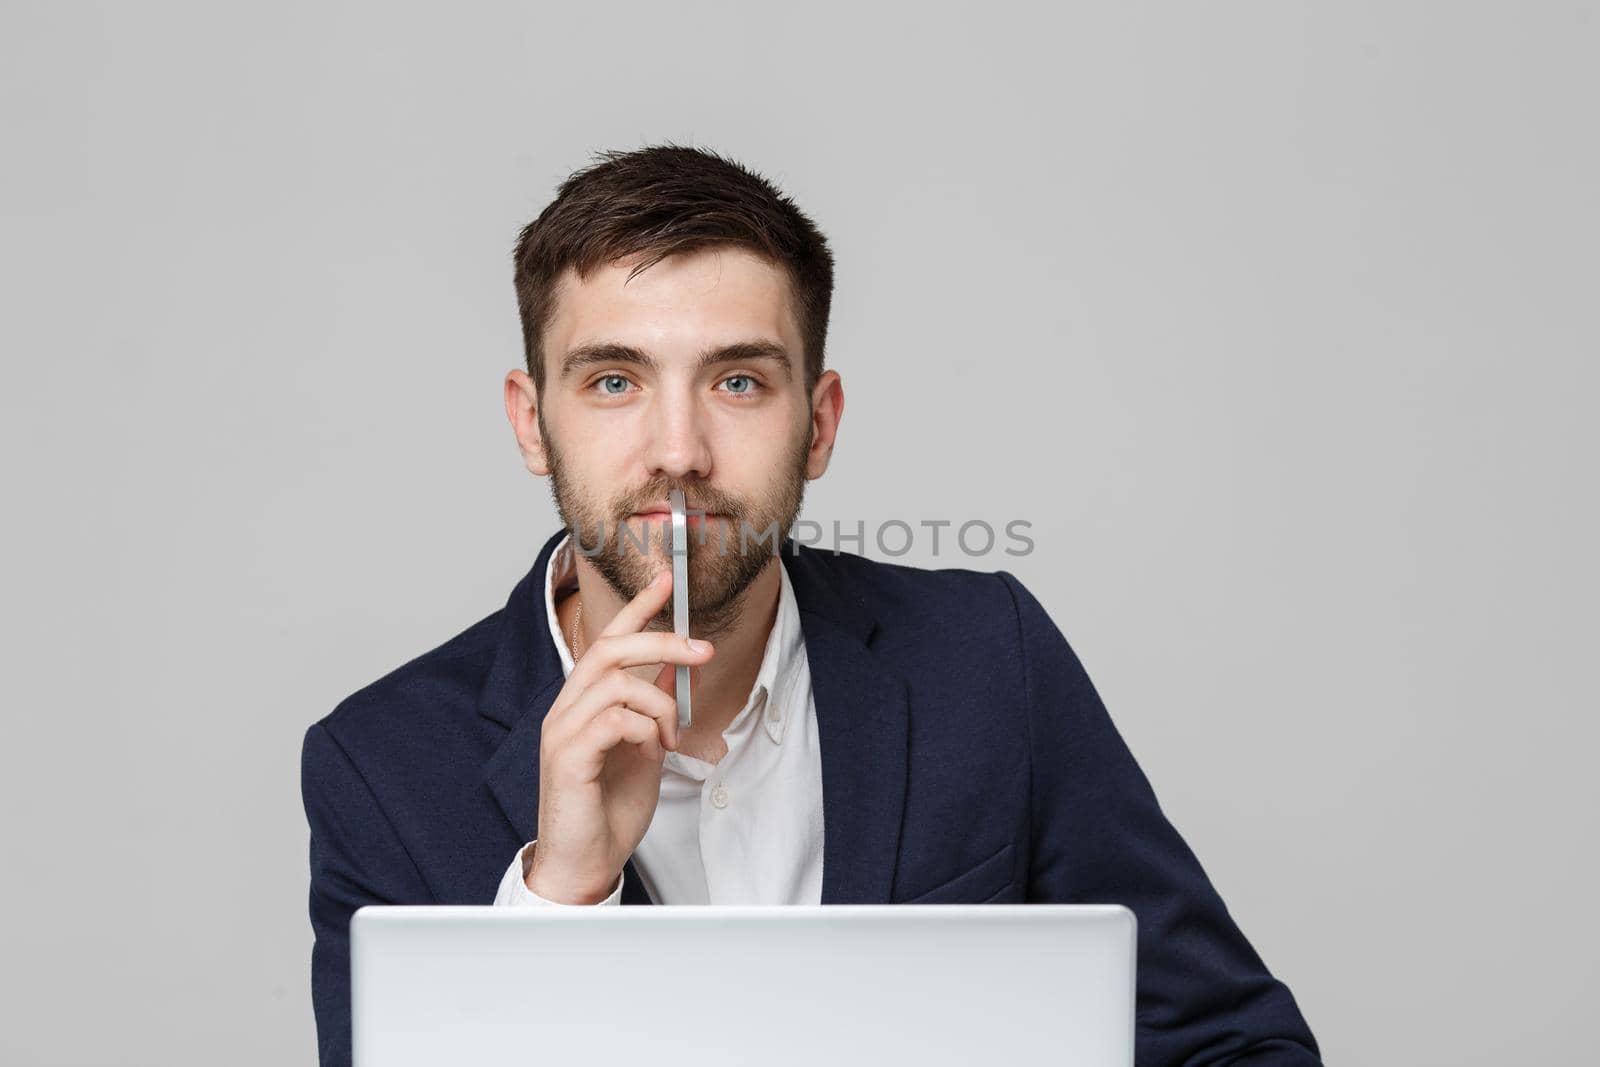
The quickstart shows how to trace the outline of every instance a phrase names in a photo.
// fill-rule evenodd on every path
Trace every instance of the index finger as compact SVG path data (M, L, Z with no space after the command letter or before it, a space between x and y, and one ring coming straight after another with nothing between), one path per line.
M668 568L659 571L641 591L619 611L601 632L600 637L640 632L666 602L672 590L672 571Z

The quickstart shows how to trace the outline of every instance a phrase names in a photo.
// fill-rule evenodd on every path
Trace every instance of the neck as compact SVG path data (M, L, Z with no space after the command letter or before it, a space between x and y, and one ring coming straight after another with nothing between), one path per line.
M693 671L693 725L683 733L686 738L718 738L746 704L755 683L775 619L781 590L781 559L775 554L747 589L737 609L717 634L707 635L697 625L691 611L690 635L712 640L716 650L712 661ZM587 649L624 605L589 561L581 556L576 561L579 595L567 597L556 606L563 635L571 631L575 609L581 597L583 608L579 622L581 648ZM625 669L652 683L660 669L658 664ZM650 630L671 628L652 623Z

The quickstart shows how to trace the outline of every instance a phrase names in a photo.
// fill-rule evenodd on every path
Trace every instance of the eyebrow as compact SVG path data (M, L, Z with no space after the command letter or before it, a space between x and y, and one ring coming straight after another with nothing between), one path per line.
M624 363L654 369L658 367L656 360L642 349L615 342L598 342L581 345L569 351L563 358L560 376L563 380L581 369L598 364ZM771 361L781 366L788 381L793 379L793 365L787 350L781 345L771 341L757 340L737 342L704 350L699 357L698 368L702 370L719 364L739 362Z

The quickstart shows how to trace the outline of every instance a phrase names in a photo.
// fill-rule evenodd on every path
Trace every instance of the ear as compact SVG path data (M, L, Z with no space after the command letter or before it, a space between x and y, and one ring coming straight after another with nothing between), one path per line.
M827 468L844 409L844 394L840 377L836 371L828 370L821 375L812 392L812 441L806 462L806 476L810 481L820 478Z
M511 424L527 469L535 475L546 476L550 472L538 420L538 394L531 378L523 369L512 369L507 375L504 384L504 399L507 416Z

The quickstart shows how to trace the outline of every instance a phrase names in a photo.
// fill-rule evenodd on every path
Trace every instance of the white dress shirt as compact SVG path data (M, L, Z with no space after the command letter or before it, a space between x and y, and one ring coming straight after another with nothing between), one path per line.
M823 854L823 805L820 751L810 674L795 595L779 552L781 588L776 616L749 699L722 734L728 752L715 764L673 751L665 752L657 810L632 858L649 896L656 904L820 904ZM575 559L570 534L553 549L545 585L547 621L567 677L574 663L555 609L555 590L576 587ZM530 891L523 880L523 861L534 845L530 840L513 858L498 889L495 905L560 905ZM620 904L625 871L602 904Z

